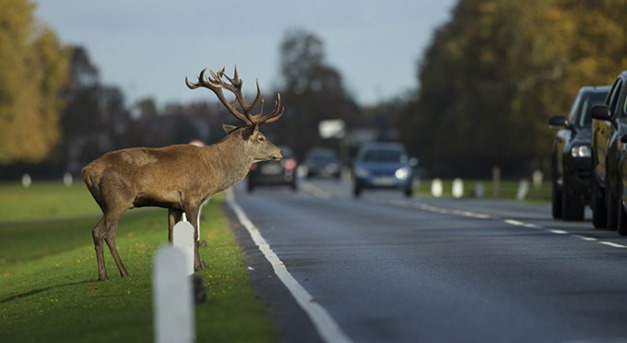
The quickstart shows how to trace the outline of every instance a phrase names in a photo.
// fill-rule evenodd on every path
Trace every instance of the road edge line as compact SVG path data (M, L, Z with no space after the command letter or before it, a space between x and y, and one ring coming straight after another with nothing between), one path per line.
M275 273L310 319L323 341L328 342L353 343L326 310L325 308L315 301L311 295L289 272L284 264L274 252L259 231L236 201L235 202L233 191L229 189L226 193L226 202L235 214L238 220L246 229L250 235L253 241L273 268Z

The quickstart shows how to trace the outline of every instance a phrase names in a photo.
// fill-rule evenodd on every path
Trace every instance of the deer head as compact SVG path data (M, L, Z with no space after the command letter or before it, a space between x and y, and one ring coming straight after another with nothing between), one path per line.
M256 83L257 93L255 98L250 104L246 103L242 91L243 82L238 76L237 67L235 67L234 74L232 78L225 74L225 67L222 67L217 74L213 70L209 69L210 77L205 77L206 69L203 69L199 75L197 82L189 82L186 76L185 81L188 88L193 89L200 87L208 88L214 92L218 97L221 103L238 119L244 122L245 125L241 126L222 125L228 135L236 132L240 133L248 146L254 153L254 157L255 161L274 159L282 159L282 153L276 146L269 142L259 130L261 124L274 122L281 118L284 111L279 92L272 112L263 115L264 98L262 99L260 87L258 81ZM229 102L226 98L223 91L225 89L236 95L234 102ZM252 111L260 102L260 108L259 113L253 115Z

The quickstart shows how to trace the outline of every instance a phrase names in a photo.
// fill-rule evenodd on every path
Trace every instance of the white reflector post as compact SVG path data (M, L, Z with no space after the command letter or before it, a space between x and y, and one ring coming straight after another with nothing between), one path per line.
M432 196L437 197L441 197L443 193L443 185L441 180L442 179L436 178L432 180L431 189Z
M180 249L173 246L166 245L159 249L154 257L153 276L153 319L155 339L156 343L190 343L194 341L195 331L195 319L193 315L193 304L191 279L186 273L184 266L186 262L185 254Z
M186 259L184 268L186 275L191 276L194 272L194 250L195 246L194 235L194 227L190 222L186 221L180 221L173 227L173 245L178 248L180 248L185 254Z
M452 187L452 194L454 198L460 198L463 196L464 192L464 187L462 179L458 178L457 178L453 180Z

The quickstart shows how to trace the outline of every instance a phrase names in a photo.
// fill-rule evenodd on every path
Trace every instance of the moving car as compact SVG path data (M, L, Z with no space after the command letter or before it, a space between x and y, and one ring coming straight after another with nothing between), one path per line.
M627 82L627 71L623 71L615 80L604 103L591 108L590 112L593 119L591 145L593 171L592 175L591 204L593 215L593 227L598 228L604 228L615 230L618 225L618 214L624 191L622 187L619 164L624 148L621 138L627 131L627 110L626 106Z
M248 192L252 192L257 186L288 186L293 190L297 190L297 179L296 174L297 166L297 162L291 149L287 147L281 146L280 148L283 153L283 159L277 161L273 160L263 161L253 164L249 171L247 179L247 188Z
M359 197L364 189L387 188L394 188L401 189L404 195L409 197L413 195L413 186L414 172L413 168L418 164L416 158L409 158L403 145L399 143L368 143L361 146L353 164L353 175L354 179L353 194L355 197Z
M591 159L591 148L590 144L592 119L590 115L590 108L596 105L603 104L610 88L609 86L585 86L580 89L570 109L568 117L560 115L551 117L549 121L549 126L557 130L552 146L551 157L552 193L552 212L553 218L560 218L566 220L583 220L584 216L585 205L589 203L592 166Z
M308 178L315 177L328 177L339 178L341 174L341 163L337 154L334 150L326 148L314 148L308 152L300 167L303 171L304 176Z

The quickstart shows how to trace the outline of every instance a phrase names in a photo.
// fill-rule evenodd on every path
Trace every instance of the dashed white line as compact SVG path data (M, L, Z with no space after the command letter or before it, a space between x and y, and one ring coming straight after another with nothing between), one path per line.
M598 243L610 246L616 248L627 248L627 246L626 246L619 244L611 242L603 241L599 241Z
M598 239L591 237L585 236L574 234L572 234L571 237L578 238L587 241L595 241Z
M426 204L400 200L390 200L368 199L370 202L415 208L429 212L440 214L446 214L481 219L499 219L491 215L465 210L449 209ZM529 228L541 230L554 234L563 235L570 235L571 237L581 239L585 241L594 241L604 245L616 248L627 248L625 245L604 241L599 241L595 238L574 234L564 230L546 228L542 226L513 219L503 219L503 222L509 225ZM308 188L306 190L315 196L326 199L332 198L331 193L320 189L312 184L308 184Z

